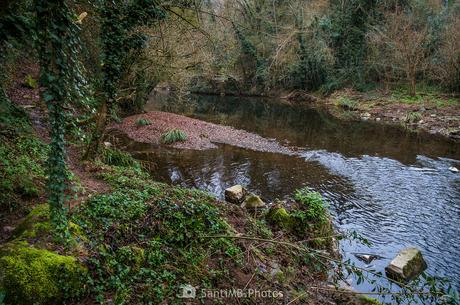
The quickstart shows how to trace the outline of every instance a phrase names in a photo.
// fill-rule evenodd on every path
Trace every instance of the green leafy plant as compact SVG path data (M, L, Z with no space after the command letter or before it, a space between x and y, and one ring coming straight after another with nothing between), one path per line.
M29 74L25 77L24 81L24 85L29 88L34 89L38 88L38 84L37 80L36 80Z
M187 134L183 131L179 129L173 129L168 131L161 136L161 142L165 144L172 144L176 142L180 142L188 140L187 139Z
M328 203L324 199L321 194L308 188L304 188L296 191L294 196L295 200L296 200L302 204L301 208L307 220L314 221L320 223L324 223L328 221L328 215L327 211Z

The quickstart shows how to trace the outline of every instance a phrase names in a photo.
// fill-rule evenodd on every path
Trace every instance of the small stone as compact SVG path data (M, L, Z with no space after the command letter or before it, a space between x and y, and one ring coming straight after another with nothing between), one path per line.
M385 269L387 276L392 279L399 281L408 281L414 278L424 271L428 267L422 255L420 250L416 248L406 248L401 251L390 263Z
M225 190L225 200L230 203L239 204L243 202L246 196L246 192L245 188L241 185L235 185Z
M262 201L262 200L259 196L252 194L245 199L245 200L242 205L242 207L245 207L249 209L260 208L265 206L266 204L266 203Z
M112 143L108 142L105 142L103 143L106 148L107 146L107 148L112 146Z
M381 121L381 118L377 117L379 118L376 118L377 123L378 122Z
M460 170L458 168L454 167L449 167L449 170L454 173L458 173Z

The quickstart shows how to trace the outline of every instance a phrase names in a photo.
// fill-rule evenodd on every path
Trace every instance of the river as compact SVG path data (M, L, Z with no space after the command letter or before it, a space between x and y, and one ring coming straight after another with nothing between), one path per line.
M308 186L322 193L328 199L335 226L340 231L355 231L370 241L370 246L351 241L341 241L340 249L345 258L351 260L359 266L372 268L381 271L400 250L411 245L420 248L428 264L428 272L449 278L456 286L460 287L460 174L449 171L450 166L460 167L460 145L436 136L406 131L402 128L373 122L347 122L336 119L324 112L304 106L291 106L274 99L211 96L193 96L181 103L169 101L167 96L158 93L153 95L145 107L146 111L161 110L180 114L210 122L232 126L275 140L283 145L295 148L296 154L258 152L225 145L207 151L187 151L156 149L148 152L134 153L137 158L153 160L157 165L152 173L156 179L177 185L197 188L208 191L222 198L224 189L235 184L242 184L268 201L289 196L298 188ZM367 265L356 258L353 253L372 253L383 257ZM358 285L354 284L356 290L367 291L371 288L366 283Z

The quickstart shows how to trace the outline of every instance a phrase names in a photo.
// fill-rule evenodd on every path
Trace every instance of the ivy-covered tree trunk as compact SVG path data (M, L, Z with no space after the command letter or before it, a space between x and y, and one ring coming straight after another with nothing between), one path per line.
M68 88L69 70L70 56L66 49L66 44L69 40L69 36L74 34L71 30L73 23L72 16L69 8L64 0L49 1L45 0L36 0L36 4L38 39L38 48L40 63L40 83L43 88L42 97L47 105L49 113L51 143L48 164L48 190L50 209L51 223L58 239L68 239L68 229L65 206L65 191L67 187L67 177L65 141L65 113L64 106L68 98L67 90L72 90Z
M100 39L101 43L102 71L102 85L103 99L99 107L96 122L96 126L92 134L92 138L83 159L93 160L98 156L104 135L105 130L111 114L115 112L118 89L121 78L128 68L127 64L129 55L133 51L142 49L145 45L146 37L141 33L132 31L135 27L143 25L148 25L157 20L164 17L164 13L157 3L157 0L135 0L128 2L121 0L108 0L101 3L99 10L99 15L101 26L101 35Z

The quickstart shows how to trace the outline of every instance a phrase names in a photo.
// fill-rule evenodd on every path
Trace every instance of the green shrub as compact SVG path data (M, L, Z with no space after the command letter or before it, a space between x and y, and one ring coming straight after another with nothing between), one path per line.
M182 141L186 141L187 139L187 134L183 131L179 129L172 129L165 133L161 136L161 142L165 144L172 144L176 142Z
M308 188L304 188L296 191L294 196L295 200L302 204L301 209L302 212L305 216L306 220L313 221L319 223L324 223L328 222L328 215L327 210L328 204L324 199L321 194Z
M136 125L140 127L143 126L147 126L152 124L150 120L142 118L136 121Z

